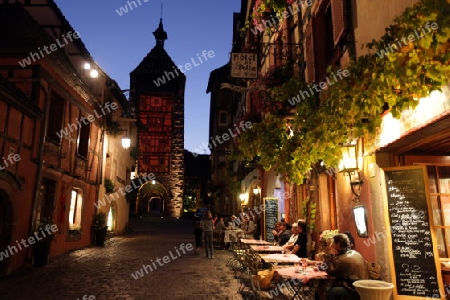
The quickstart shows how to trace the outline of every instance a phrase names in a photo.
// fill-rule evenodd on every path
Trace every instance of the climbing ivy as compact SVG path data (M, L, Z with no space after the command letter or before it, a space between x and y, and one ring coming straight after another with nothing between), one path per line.
M289 181L297 184L301 183L310 170L312 165L321 159L328 166L337 166L341 156L340 147L346 141L362 137L375 141L377 130L381 124L383 111L388 108L394 117L398 117L401 111L409 107L414 108L418 103L417 99L428 96L433 90L439 90L450 81L450 0L422 0L406 10L402 15L396 18L380 40L371 42L367 46L369 53L351 62L346 67L350 75L318 93L298 97L299 101L292 102L293 97L299 96L301 91L306 91L311 87L300 79L295 78L277 85L268 86L263 99L279 105L264 105L268 110L264 111L262 122L253 122L253 127L238 137L237 150L240 160L252 160L255 156L259 156L261 166L283 175ZM402 38L414 34L414 30L423 32L421 38L407 44L402 42ZM291 112L290 117L279 113L281 107L285 108L290 106ZM430 25L435 27L429 32ZM329 68L330 73L337 71ZM398 45L396 50L393 44Z

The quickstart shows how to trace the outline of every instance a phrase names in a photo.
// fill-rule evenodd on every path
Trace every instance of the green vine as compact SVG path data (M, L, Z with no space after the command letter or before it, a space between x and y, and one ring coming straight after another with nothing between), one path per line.
M260 158L260 164L266 169L271 169L285 177L289 182L301 184L313 165L321 159L328 166L337 166L341 155L340 146L349 140L362 137L374 142L382 120L382 114L386 108L396 117L406 108L414 108L418 103L417 99L428 96L433 90L439 90L450 81L450 4L445 0L422 0L406 10L402 15L395 19L382 38L367 45L370 53L351 62L346 68L349 76L343 78L319 93L300 94L301 91L311 91L310 86L302 80L294 78L280 85L268 86L263 99L278 105L268 105L261 122L254 122L253 127L239 136L237 145L241 160L251 160L256 156ZM396 43L403 37L407 36L422 28L427 31L422 37L416 41L380 57L381 52ZM285 115L279 113L280 107L291 106L291 117L288 121ZM337 70L329 69L330 74L336 74ZM428 32L431 23L435 29ZM298 101L291 101L297 96Z
M111 121L107 121L106 126L106 132L110 135L115 137L118 136L121 131L120 127L120 123L118 122Z
M115 190L115 185L113 181L109 179L105 179L104 185L105 187L105 192L108 194L113 193Z

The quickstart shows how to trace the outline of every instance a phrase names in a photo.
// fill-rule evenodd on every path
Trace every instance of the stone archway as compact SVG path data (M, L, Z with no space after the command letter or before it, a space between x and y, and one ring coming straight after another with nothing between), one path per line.
M162 202L161 198L157 197L153 197L149 199L147 203L147 212L152 213L160 213L163 211Z
M6 249L10 243L12 238L13 220L13 214L12 205L10 199L5 191L0 189L0 249ZM8 259L2 259L0 262L0 275L5 275L8 271Z
M151 181L145 183L139 188L138 195L136 201L136 214L140 216L150 214L158 214L162 216L166 214L165 208L170 199L167 190L164 185L157 181Z

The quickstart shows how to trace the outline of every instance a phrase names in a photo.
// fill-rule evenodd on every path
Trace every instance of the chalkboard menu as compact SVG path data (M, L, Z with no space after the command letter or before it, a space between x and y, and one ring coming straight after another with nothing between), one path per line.
M432 233L430 227L425 176L425 168L419 167L400 167L396 168L389 168L384 170L387 195L387 207L389 215L389 223L391 231L392 245L391 261L394 265L396 293L401 296L440 298L440 274L437 273L436 262Z
M275 226L278 221L278 199L276 198L264 198L264 239L267 241L274 241L274 237L272 232L275 228Z

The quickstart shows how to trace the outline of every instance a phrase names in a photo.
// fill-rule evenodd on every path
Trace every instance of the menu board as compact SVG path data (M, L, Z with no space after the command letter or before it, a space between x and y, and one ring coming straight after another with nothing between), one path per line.
M390 257L394 272L395 294L400 297L394 299L413 299L417 297L425 297L441 299L440 291L442 287L441 275L437 271L437 257L433 240L433 233L430 227L427 187L425 179L426 167L417 167L401 167L384 169L387 198L387 209L389 217L389 226L391 233L391 239L392 252Z
M274 237L272 232L275 228L275 226L278 221L278 199L276 198L264 198L264 230L263 234L265 240L270 242L274 241Z

